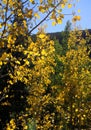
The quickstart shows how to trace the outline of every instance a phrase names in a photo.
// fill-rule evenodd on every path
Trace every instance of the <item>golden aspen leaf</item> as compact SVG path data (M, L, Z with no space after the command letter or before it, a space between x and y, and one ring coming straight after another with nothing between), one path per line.
M61 8L64 8L65 6L65 4L61 4Z
M16 61L15 63L20 64L20 61Z
M10 78L13 78L13 75L11 73L9 74Z
M57 21L58 24L62 24L62 19L60 18L58 18Z
M45 57L43 56L41 56L41 58L43 61Z
M75 105L73 103L72 107L75 108Z
M13 83L10 79L9 83L12 85Z
M59 13L63 12L62 11L61 9L56 11Z
M25 28L26 27L27 27L25 19L23 22Z
M41 39L45 37L45 35L44 34L40 34L39 37L40 39L41 37Z
M43 49L41 53L41 54L46 56L47 54L45 50Z
M83 116L82 118L81 116L81 120L84 120Z
M52 26L55 26L56 24L56 22L54 20L52 23Z
M8 98L8 95L4 96L7 98Z
M40 0L40 3L44 2L42 1L44 0Z
M34 13L34 16L39 19L40 17L38 13Z
M80 21L81 17L79 16L77 16L77 20Z
M64 0L62 1L66 3L68 1L69 0Z
M3 0L3 3L6 4L8 2L5 0Z
M79 8L78 11L79 14L81 12Z
M18 70L17 73L18 77L20 74L20 72Z
M46 11L44 7L43 6L39 6L39 11L43 13Z
M29 13L30 16L32 16L33 10L31 8L28 13Z
M75 95L75 97L78 97L78 95Z
M29 65L29 61L24 62L27 64L25 65Z
M0 28L2 28L1 22L0 24Z
M35 4L35 1L34 0L30 0L31 3L34 4Z
M72 4L68 4L68 8L71 8L72 6Z
M0 45L0 47L4 47L4 42L1 42Z
M50 19L56 19L56 16L54 12L53 12L51 16L50 15Z
M17 27L17 22L14 22L13 26L16 27Z
M18 16L22 16L22 13L18 13Z
M41 12L42 6L37 7L39 8L39 12L40 10Z
M75 112L78 112L78 109L75 109Z
M2 56L3 59L6 59L8 55L7 54L5 51Z
M2 61L0 61L0 65L2 65Z
M81 17L79 16L74 16L72 20L74 22L78 21L76 20L80 21Z
M8 43L11 43L12 42L12 38L11 34L8 38Z
M33 10L31 9L29 10L28 11L25 15L25 17L30 18L32 17Z
M86 117L86 115L83 115L83 117Z
M24 130L27 130L28 128L27 124L25 127L24 125Z

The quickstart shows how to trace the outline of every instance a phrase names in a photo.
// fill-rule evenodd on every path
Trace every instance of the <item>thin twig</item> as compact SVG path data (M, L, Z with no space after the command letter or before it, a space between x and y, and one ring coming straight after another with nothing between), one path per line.
M35 27L33 27L28 33L29 36L33 30L34 31L40 24L44 22L53 11L61 4L62 0L50 11L49 12L45 17L46 18L42 19Z
M2 75L1 74L0 79L5 77L8 76L8 72L7 74Z
M23 4L24 4L29 1L27 0L22 3Z
M4 98L5 100L5 94L0 98L0 103Z

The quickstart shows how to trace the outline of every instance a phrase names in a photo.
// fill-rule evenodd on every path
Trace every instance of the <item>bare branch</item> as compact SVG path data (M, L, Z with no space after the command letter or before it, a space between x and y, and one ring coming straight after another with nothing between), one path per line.
M0 79L5 77L8 76L8 72L7 74L2 75L1 74Z
M0 103L4 98L5 100L5 94L0 98Z
M27 0L22 3L23 4L24 4L28 2L28 0Z
M62 3L62 0L50 11L49 12L45 17L44 19L43 19L35 26L28 32L28 34L32 34L30 33L35 30L40 24L44 22L53 11Z

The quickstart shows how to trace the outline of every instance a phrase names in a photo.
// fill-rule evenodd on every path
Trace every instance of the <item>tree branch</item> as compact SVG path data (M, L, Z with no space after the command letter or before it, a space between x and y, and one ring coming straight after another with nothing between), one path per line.
M28 0L27 0L22 3L23 4L24 4L28 2Z
M9 75L8 72L7 74L1 75L0 78L1 79Z
M62 3L62 0L50 11L49 12L45 17L46 18L42 19L36 26L34 26L28 33L29 36L32 32L33 31L42 23L46 20L51 13Z
M5 94L0 98L0 103L4 98L5 100Z

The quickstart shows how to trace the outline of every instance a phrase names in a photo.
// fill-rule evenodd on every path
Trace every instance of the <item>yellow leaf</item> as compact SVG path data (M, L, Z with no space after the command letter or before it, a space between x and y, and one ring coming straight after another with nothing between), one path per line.
M29 61L26 61L26 65L29 65Z
M8 98L8 95L6 95L6 98Z
M12 38L11 34L8 38L8 43L11 43L12 42Z
M62 0L66 3L68 0Z
M55 26L56 24L56 22L54 20L52 23L52 26Z
M73 103L72 107L75 108L75 105Z
M18 13L18 16L22 16L22 13Z
M80 21L81 17L79 16L74 16L72 20L74 22L78 21L76 20Z
M0 48L3 47L4 47L4 42L1 42L0 44Z
M35 4L35 1L34 0L30 0L31 3L34 4Z
M20 61L16 61L17 64L20 64Z
M79 8L78 11L79 14L81 12Z
M39 37L40 39L41 37L41 39L45 37L45 35L44 34L40 34Z
M0 65L2 65L2 61L0 61Z
M58 18L57 21L58 24L62 24L62 19L60 18Z
M31 8L28 13L31 17L32 16L33 10Z
M42 1L44 0L40 0L40 3L44 2Z
M18 77L20 74L20 72L18 70L17 73Z
M10 79L9 83L12 85L13 83Z
M34 13L34 16L39 19L40 17L38 13Z
M24 126L24 130L27 130L28 128L28 126Z
M43 13L45 13L46 10L45 9L43 6L39 6L39 11Z
M68 8L71 8L72 6L72 4L68 4Z
M0 28L2 28L1 22L0 24Z
M81 120L84 120L83 116L82 118L81 116Z
M83 115L83 117L86 117L86 115Z
M43 49L41 53L41 54L46 56L47 54L45 50Z
M78 112L78 109L75 109L75 112Z
M65 4L61 4L61 8L64 8L65 6Z
M23 22L25 28L26 27L27 27L25 19Z
M77 20L80 21L81 17L79 16L77 16Z
M58 13L61 13L62 10L57 10Z

